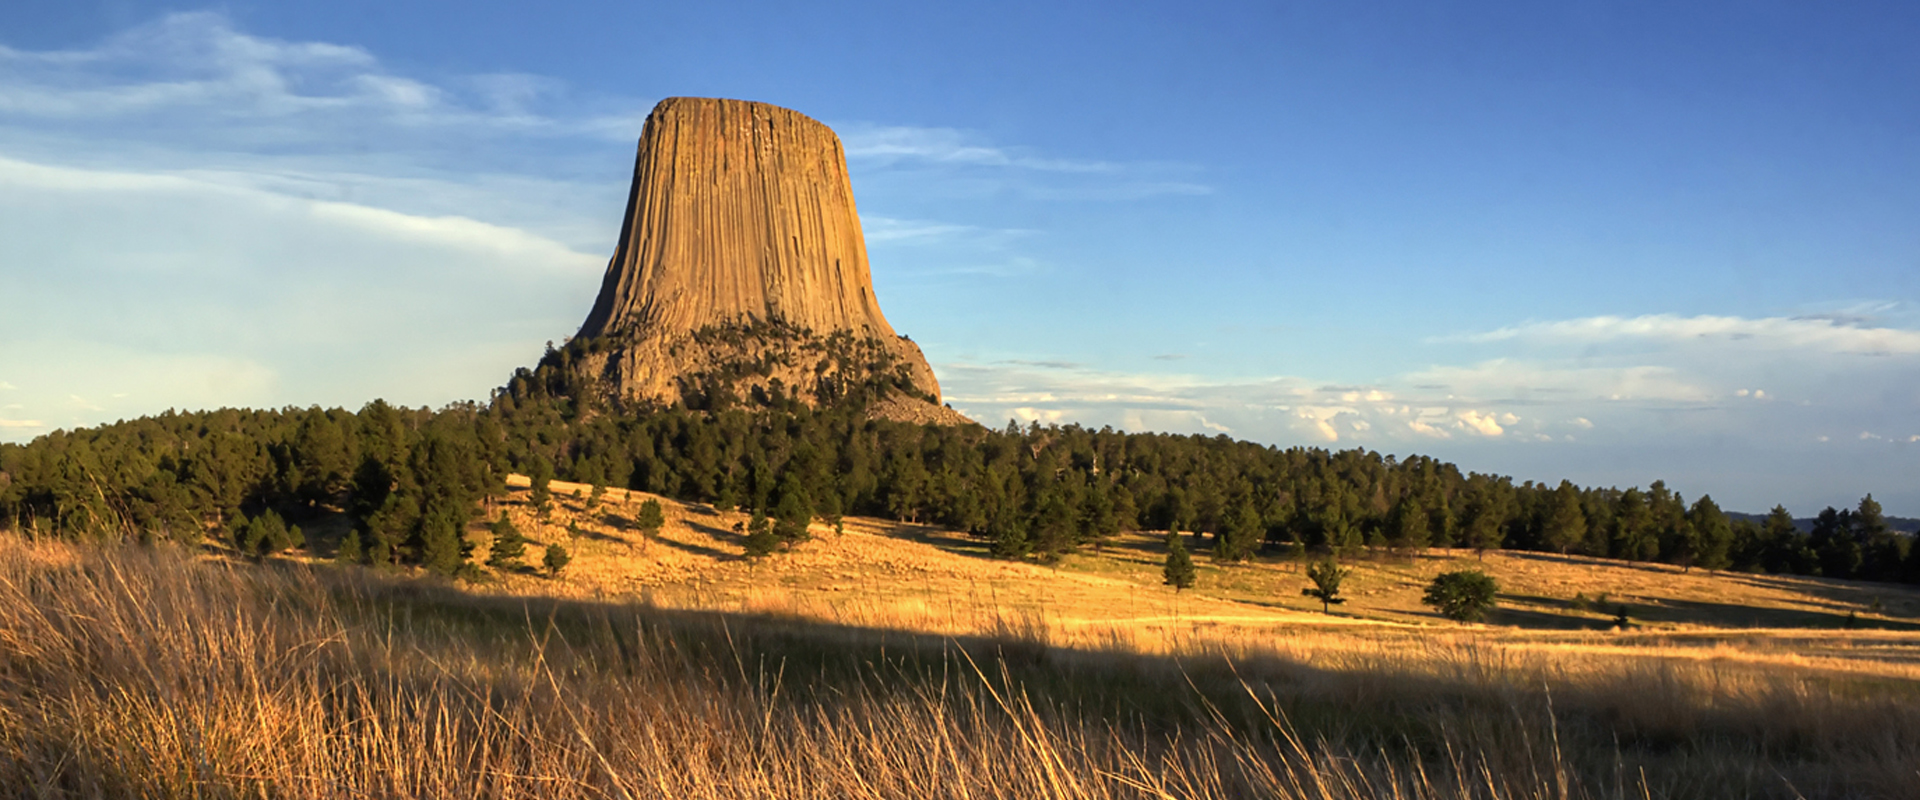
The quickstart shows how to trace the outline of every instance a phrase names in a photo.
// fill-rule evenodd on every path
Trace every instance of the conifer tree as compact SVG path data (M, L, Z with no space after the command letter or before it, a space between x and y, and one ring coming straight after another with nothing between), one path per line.
M1026 521L1016 512L1010 509L1004 508L989 521L989 532L993 539L991 551L995 557L1007 559L1022 559L1032 551L1032 544L1027 534Z
M1475 621L1482 618L1494 606L1498 590L1498 582L1478 570L1460 570L1441 574L1432 581L1424 594L1422 602L1433 607L1444 617L1461 622Z
M1545 545L1564 555L1575 545L1584 541L1587 531L1586 517L1582 508L1579 490L1569 481L1563 479L1552 495L1544 530Z
M551 508L551 499L550 482L553 475L553 467L544 459L536 457L529 468L530 486L529 502L541 519L548 518Z
M1467 532L1467 544L1474 549L1477 557L1483 559L1485 551L1499 549L1505 545L1506 533L1506 521L1511 509L1500 489L1494 486L1484 486L1474 502L1473 513Z
M453 575L458 572L464 563L467 549L461 530L464 524L464 516L451 510L443 510L436 513L421 516L416 533L416 539L419 543L419 564L427 569L445 575Z
M649 538L657 537L659 531L663 526L665 521L662 507L658 500L651 498L641 504L634 517L634 523L641 531L644 537Z
M547 546L543 559L543 564L551 577L557 578L564 570L571 561L571 556L563 545L556 542Z
M365 559L365 550L358 527L351 527L341 541L336 550L335 558L339 563L346 564L362 563Z
M1387 541L1390 548L1403 552L1416 552L1426 549L1430 540L1430 517L1415 495L1407 495L1395 504L1389 516Z
M1658 556L1658 543L1652 532L1652 519L1646 495L1636 487L1624 491L1617 500L1613 521L1611 550L1615 557L1622 558L1630 562L1650 560Z
M743 544L746 556L756 559L772 554L780 545L780 538L774 534L769 520L762 511L755 509L746 528L746 536Z
M505 571L519 568L525 552L525 538L503 510L499 516L489 527L494 539L487 559L487 565L493 569Z
M258 541L255 524L242 512L236 511L227 519L227 525L222 538L239 553L250 555L257 551Z
M1696 549L1696 563L1709 571L1725 569L1730 563L1730 550L1733 540L1733 531L1726 515L1708 495L1703 494L1688 513L1688 519Z
M1265 526L1257 510L1249 498L1242 497L1235 505L1227 522L1220 530L1215 542L1215 560L1232 563L1244 561L1251 556L1265 534Z
M821 505L818 512L822 520L833 528L836 535L844 535L844 515L839 493L830 490L821 495Z
M1172 529L1167 533L1166 544L1168 550L1163 569L1164 582L1174 587L1177 592L1194 585L1196 577L1196 570L1191 558L1177 529Z
M1330 604L1343 604L1347 600L1339 595L1341 585L1346 577L1350 574L1350 570L1339 566L1333 559L1327 558L1308 567L1307 576L1314 586L1302 589L1302 594L1323 601L1323 614L1330 614Z
M809 502L797 485L789 484L775 507L773 531L775 536L788 546L808 538L808 526L813 516Z

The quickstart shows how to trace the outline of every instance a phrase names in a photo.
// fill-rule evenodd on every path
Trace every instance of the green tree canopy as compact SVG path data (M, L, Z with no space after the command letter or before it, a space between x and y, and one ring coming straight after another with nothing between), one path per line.
M1178 530L1169 530L1165 540L1168 551L1163 568L1164 583L1173 586L1177 592L1194 585L1196 578L1196 568L1186 548Z
M1422 602L1434 608L1444 617L1461 622L1479 621L1495 606L1498 589L1498 581L1478 570L1460 570L1440 574L1427 587Z
M1330 605L1346 603L1346 598L1340 596L1340 588L1345 578L1351 573L1349 569L1341 567L1332 559L1328 558L1312 564L1307 571L1307 576L1314 586L1302 589L1303 595L1319 599L1323 604L1323 613L1330 613Z

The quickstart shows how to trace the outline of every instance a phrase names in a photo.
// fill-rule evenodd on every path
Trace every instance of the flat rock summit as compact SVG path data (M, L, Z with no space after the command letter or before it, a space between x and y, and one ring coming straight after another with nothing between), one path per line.
M864 395L872 415L917 422L962 423L971 421L940 404L939 384L919 348L888 325L873 291L866 250L840 140L828 127L798 112L764 103L723 99L677 97L661 101L645 120L621 234L597 299L574 341L585 345L573 368L585 370L610 399L709 408L792 399L812 406Z

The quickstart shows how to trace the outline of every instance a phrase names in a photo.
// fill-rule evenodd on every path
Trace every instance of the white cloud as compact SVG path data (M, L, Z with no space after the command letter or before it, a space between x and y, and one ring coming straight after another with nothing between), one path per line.
M1575 480L1633 485L1661 477L1755 509L1781 502L1808 504L1844 482L1848 491L1899 492L1884 481L1910 465L1887 462L1897 451L1870 445L1881 440L1920 444L1920 435L1895 439L1875 432L1906 424L1920 412L1920 358L1905 344L1916 332L1886 325L1861 329L1862 320L1772 318L1755 320L1653 316L1632 325L1534 323L1470 341L1459 337L1433 340L1436 364L1401 374L1376 376L1359 386L1290 375L1236 380L1189 374L1134 374L1087 367L1045 370L1017 362L1074 361L1097 365L1097 358L1011 358L936 364L956 407L990 421L1009 404L1063 412L1062 420L1199 433L1201 416L1259 442L1418 451L1458 459L1463 469L1523 465L1537 478L1563 474L1606 453L1618 467L1608 473ZM1791 469L1725 483L1727 452L1820 471L1817 481ZM1864 433L1837 438L1825 433L1838 429Z
M1464 410L1455 414L1463 429L1483 436L1492 437L1499 437L1505 432L1501 425L1491 415L1483 414L1473 410Z
M597 257L579 253L549 239L520 230L454 216L424 217L351 203L311 200L243 187L206 182L187 177L76 169L33 164L0 157L0 184L20 193L39 192L41 197L78 198L84 204L88 195L124 202L140 203L142 197L151 206L183 202L196 205L207 203L249 208L258 213L279 213L322 228L349 228L363 234L452 249L487 252L501 261L516 264L518 268L574 274L597 272L601 266Z
M1039 200L1119 201L1171 195L1206 195L1213 188L1192 178L1197 169L1189 165L1159 162L1122 163L1038 156L1026 148L999 146L982 142L975 135L947 127L879 126L863 123L835 124L850 165L857 175L870 170L897 171L910 175L924 194L934 182L950 184L947 190L992 195L1010 192Z
M0 317L0 361L23 409L7 416L46 424L7 426L6 438L32 435L47 427L92 424L178 407L325 403L355 406L375 397L431 404L480 397L538 354L541 342L569 334L591 299L603 261L530 232L453 216L425 217L331 200L314 200L187 177L71 169L0 159L0 274L14 312Z
M1632 317L1601 316L1559 321L1529 323L1461 337L1440 338L1480 343L1520 340L1599 343L1631 339L1675 343L1712 343L1724 348L1762 350L1803 349L1863 355L1920 354L1920 331L1852 324L1850 320L1821 317L1786 317L1752 318L1704 315L1689 317L1661 314Z
M864 237L869 243L888 242L924 242L939 241L976 230L973 226L925 221L903 220L864 214L861 221Z
M318 42L292 42L238 32L224 15L212 12L174 13L112 36L92 49L34 52L0 48L0 113L52 121L91 122L132 118L177 118L186 114L208 115L221 122L242 124L235 134L303 139L374 120L400 125L457 125L577 133L579 126L529 112L530 103L555 90L555 83L527 76L493 75L461 80L462 86L440 86L392 73L365 49Z
M970 141L973 137L956 129L902 126L876 126L857 123L837 126L847 158L884 163L917 162L951 165L1001 167L1054 172L1111 174L1123 171L1121 165L1106 162L1043 158L1020 154L1008 149Z
M1231 431L1265 441L1306 441L1323 444L1378 445L1449 439L1459 432L1479 437L1498 437L1523 418L1511 412L1447 401L1416 406L1401 402L1402 391L1375 387L1327 385L1290 376L1244 382L1223 382L1190 375L1117 373L1097 370L1059 359L1002 359L990 362L941 363L937 365L949 403L973 417L990 423L1012 416L1025 422L1042 410L1060 412L1056 418L1092 425L1112 424L1128 430Z
M1660 365L1578 366L1543 359L1527 360L1500 358L1465 366L1436 366L1406 376L1413 384L1444 387L1451 394L1493 402L1518 403L1559 402L1602 398L1613 401L1642 401L1695 403L1709 401L1716 393L1672 367Z

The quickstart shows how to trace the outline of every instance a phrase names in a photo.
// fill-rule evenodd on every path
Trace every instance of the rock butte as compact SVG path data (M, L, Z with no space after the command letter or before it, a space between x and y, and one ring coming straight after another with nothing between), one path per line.
M875 297L841 142L828 127L795 111L758 102L685 97L660 101L645 121L621 235L594 306L576 338L589 346L579 365L599 379L606 393L623 400L697 404L717 379L741 398L781 390L810 405L879 381L896 388L874 407L881 416L924 422L969 422L939 403L939 384L917 345L892 331Z

